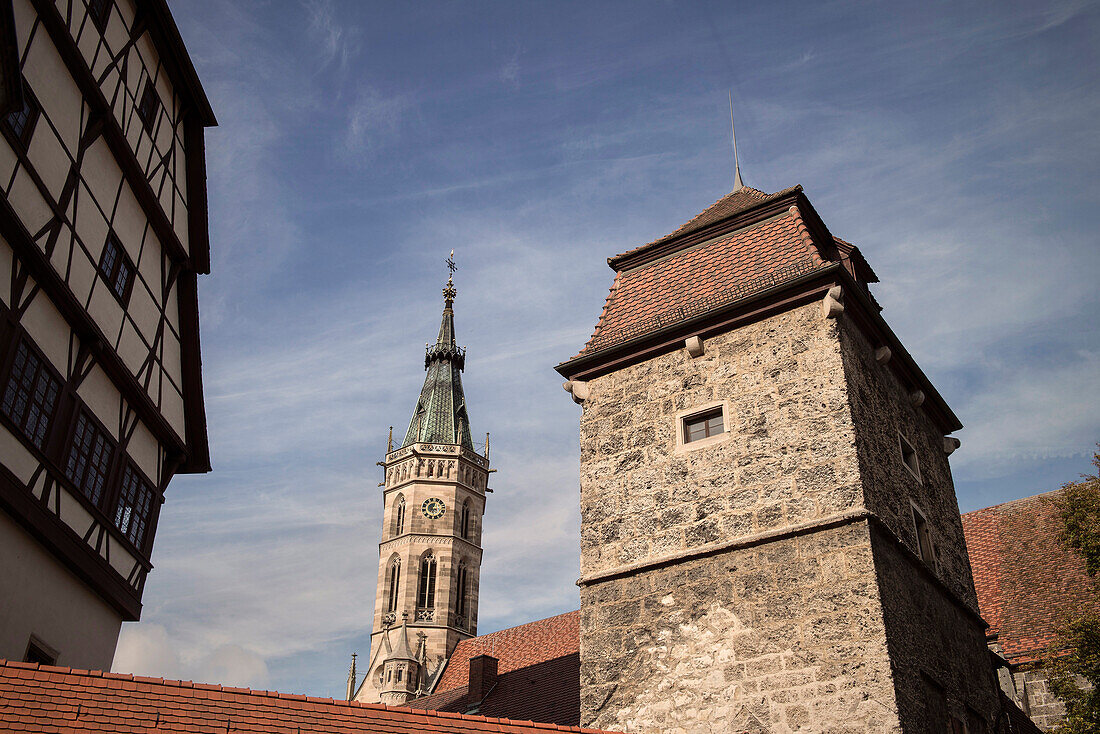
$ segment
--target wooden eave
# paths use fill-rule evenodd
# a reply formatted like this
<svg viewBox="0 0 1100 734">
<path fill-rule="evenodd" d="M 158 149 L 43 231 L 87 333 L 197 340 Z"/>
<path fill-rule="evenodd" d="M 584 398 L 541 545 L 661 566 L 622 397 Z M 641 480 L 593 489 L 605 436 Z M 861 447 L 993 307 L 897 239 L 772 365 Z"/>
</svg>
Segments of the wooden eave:
<svg viewBox="0 0 1100 734">
<path fill-rule="evenodd" d="M 146 8 L 152 21 L 151 28 L 159 41 L 158 50 L 173 80 L 174 87 L 185 90 L 204 127 L 212 127 L 218 124 L 213 111 L 170 10 L 166 0 L 138 0 L 139 13 Z"/>
<path fill-rule="evenodd" d="M 845 312 L 875 346 L 888 346 L 893 354 L 887 365 L 909 390 L 922 390 L 925 395 L 924 408 L 945 434 L 961 429 L 963 425 L 882 317 L 877 306 L 842 263 L 835 262 L 827 266 L 696 317 L 564 362 L 555 367 L 556 371 L 568 380 L 589 380 L 683 347 L 684 339 L 695 334 L 704 339 L 823 298 L 830 287 L 840 284 L 844 290 Z"/>
</svg>

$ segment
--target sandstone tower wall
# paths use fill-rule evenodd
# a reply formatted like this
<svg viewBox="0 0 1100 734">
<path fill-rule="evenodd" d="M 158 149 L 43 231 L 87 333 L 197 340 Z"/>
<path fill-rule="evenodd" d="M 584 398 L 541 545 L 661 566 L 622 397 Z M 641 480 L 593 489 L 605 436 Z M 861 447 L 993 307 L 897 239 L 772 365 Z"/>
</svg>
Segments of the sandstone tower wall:
<svg viewBox="0 0 1100 734">
<path fill-rule="evenodd" d="M 811 303 L 706 340 L 704 355 L 694 359 L 679 349 L 591 380 L 581 422 L 582 591 L 582 723 L 651 733 L 683 726 L 689 731 L 787 731 L 806 725 L 812 730 L 899 731 L 882 605 L 878 592 L 837 321 L 822 319 L 819 303 Z M 683 445 L 679 436 L 682 414 L 715 404 L 724 405 L 727 432 L 696 447 Z"/>
</svg>

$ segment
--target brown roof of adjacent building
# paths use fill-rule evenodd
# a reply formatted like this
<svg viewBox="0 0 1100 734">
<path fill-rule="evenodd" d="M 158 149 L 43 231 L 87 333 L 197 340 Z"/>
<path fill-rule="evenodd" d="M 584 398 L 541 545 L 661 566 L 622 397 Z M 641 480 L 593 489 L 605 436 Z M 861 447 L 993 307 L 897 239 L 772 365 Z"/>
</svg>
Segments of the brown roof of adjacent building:
<svg viewBox="0 0 1100 734">
<path fill-rule="evenodd" d="M 1061 525 L 1055 505 L 1050 501 L 1060 490 L 977 510 L 961 516 L 981 614 L 990 625 L 989 634 L 997 636 L 1003 654 L 1010 663 L 1019 664 L 1039 659 L 1055 639 L 1059 628 L 1070 615 L 1084 608 L 1100 613 L 1100 599 L 1093 580 L 1086 574 L 1083 559 L 1058 541 Z"/>
<path fill-rule="evenodd" d="M 828 266 L 830 262 L 822 257 L 821 250 L 832 243 L 815 243 L 798 206 L 792 205 L 770 217 L 718 235 L 700 243 L 686 242 L 683 248 L 634 267 L 618 270 L 593 335 L 578 356 L 590 354 L 666 326 L 690 319 L 760 291 Z M 698 231 L 708 225 L 726 219 L 800 191 L 800 186 L 769 195 L 746 187 L 724 198 L 668 236 L 608 260 L 613 266 Z"/>
<path fill-rule="evenodd" d="M 221 734 L 225 732 L 358 734 L 365 732 L 408 733 L 508 732 L 514 734 L 536 734 L 549 731 L 598 732 L 593 730 L 479 716 L 332 700 L 272 692 L 81 670 L 0 660 L 0 730 L 32 732 L 78 731 L 122 733 L 130 732 L 186 732 L 190 734 Z"/>
<path fill-rule="evenodd" d="M 466 686 L 469 678 L 469 663 L 472 658 L 483 654 L 490 655 L 498 660 L 498 675 L 579 653 L 579 635 L 580 611 L 577 610 L 541 620 L 460 641 L 453 651 L 439 680 L 432 692 L 436 694 Z"/>
<path fill-rule="evenodd" d="M 545 661 L 531 664 L 499 675 L 487 692 L 481 698 L 471 695 L 467 684 L 408 702 L 409 707 L 461 713 L 472 711 L 484 716 L 535 721 L 566 726 L 577 726 L 580 722 L 580 664 L 578 651 Z"/>
</svg>

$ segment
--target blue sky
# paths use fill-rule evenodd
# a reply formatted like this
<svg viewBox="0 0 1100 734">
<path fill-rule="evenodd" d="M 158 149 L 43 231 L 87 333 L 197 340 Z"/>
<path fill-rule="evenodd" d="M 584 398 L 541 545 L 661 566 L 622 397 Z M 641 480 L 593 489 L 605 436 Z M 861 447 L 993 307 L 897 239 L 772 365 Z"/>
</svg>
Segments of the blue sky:
<svg viewBox="0 0 1100 734">
<path fill-rule="evenodd" d="M 351 651 L 366 653 L 373 608 L 381 502 L 378 484 L 388 425 L 403 433 L 422 380 L 422 346 L 437 330 L 447 253 L 457 250 L 457 331 L 469 351 L 464 380 L 475 435 L 492 432 L 495 473 L 485 523 L 479 631 L 486 632 L 576 608 L 579 543 L 577 412 L 552 367 L 575 353 L 591 332 L 612 279 L 604 258 L 671 231 L 732 188 L 727 92 L 732 87 L 745 182 L 771 192 L 800 182 L 832 232 L 859 245 L 883 281 L 874 289 L 887 319 L 966 426 L 952 461 L 962 511 L 1056 488 L 1086 470 L 1100 431 L 1100 338 L 1096 282 L 1100 272 L 1100 95 L 1097 90 L 1100 9 L 1089 2 L 754 3 L 304 2 L 172 0 L 173 12 L 220 121 L 207 135 L 213 271 L 200 285 L 205 387 L 214 472 L 174 479 L 161 516 L 141 623 L 125 625 L 114 665 L 119 670 L 322 695 L 341 695 Z"/>
</svg>

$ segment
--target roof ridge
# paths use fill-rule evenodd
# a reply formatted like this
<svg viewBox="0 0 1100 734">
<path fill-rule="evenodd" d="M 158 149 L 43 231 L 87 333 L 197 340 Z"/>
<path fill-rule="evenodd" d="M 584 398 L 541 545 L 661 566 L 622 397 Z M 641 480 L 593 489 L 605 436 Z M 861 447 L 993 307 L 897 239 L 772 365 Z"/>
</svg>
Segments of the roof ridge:
<svg viewBox="0 0 1100 734">
<path fill-rule="evenodd" d="M 981 512 L 995 510 L 1004 506 L 1029 501 L 1033 501 L 1061 492 L 1064 488 L 1060 488 L 1022 497 L 966 512 L 967 513 L 961 513 L 961 517 L 965 517 L 969 515 L 974 515 Z"/>
<path fill-rule="evenodd" d="M 801 184 L 797 184 L 773 193 L 768 193 L 750 186 L 744 186 L 724 195 L 668 234 L 608 258 L 609 265 L 611 264 L 660 244 L 666 243 L 692 233 L 698 230 L 750 210 L 759 205 L 802 190 Z M 743 194 L 751 200 L 747 205 L 727 212 L 715 212 L 723 203 Z M 710 214 L 718 214 L 713 218 L 707 219 Z"/>
<path fill-rule="evenodd" d="M 302 694 L 290 694 L 273 691 L 199 683 L 188 681 L 140 676 L 132 674 L 29 663 L 0 658 L 0 669 L 6 668 L 72 675 L 95 679 L 128 680 L 137 683 L 151 683 L 169 687 L 205 690 L 218 690 L 225 693 L 291 700 L 298 700 L 315 704 L 330 704 L 338 707 L 382 711 L 390 711 L 442 718 L 452 718 L 483 721 L 489 723 L 519 723 L 535 728 L 575 732 L 604 734 L 602 730 L 577 727 L 563 728 L 559 725 L 498 718 L 451 712 L 341 700 L 330 698 L 309 696 Z"/>
</svg>

